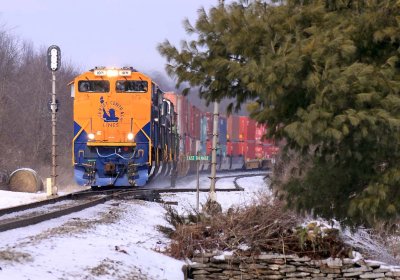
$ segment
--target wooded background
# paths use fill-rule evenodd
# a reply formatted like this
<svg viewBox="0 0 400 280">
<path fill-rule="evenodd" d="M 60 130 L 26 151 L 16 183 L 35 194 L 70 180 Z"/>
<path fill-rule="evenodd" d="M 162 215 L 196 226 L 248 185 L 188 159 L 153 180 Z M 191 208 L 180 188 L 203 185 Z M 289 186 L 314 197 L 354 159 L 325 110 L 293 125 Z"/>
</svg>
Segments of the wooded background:
<svg viewBox="0 0 400 280">
<path fill-rule="evenodd" d="M 39 50 L 35 50 L 32 43 L 24 41 L 5 31 L 0 31 L 0 153 L 0 173 L 7 174 L 21 167 L 29 167 L 39 172 L 42 177 L 50 177 L 51 159 L 51 113 L 47 104 L 51 99 L 51 74 L 46 65 L 47 49 L 43 47 Z M 58 149 L 57 149 L 60 180 L 71 183 L 72 166 L 71 161 L 71 143 L 73 135 L 72 104 L 72 99 L 67 85 L 77 73 L 77 69 L 67 63 L 63 62 L 60 70 L 56 72 L 56 88 L 57 98 L 60 104 L 57 116 L 57 133 Z"/>
</svg>

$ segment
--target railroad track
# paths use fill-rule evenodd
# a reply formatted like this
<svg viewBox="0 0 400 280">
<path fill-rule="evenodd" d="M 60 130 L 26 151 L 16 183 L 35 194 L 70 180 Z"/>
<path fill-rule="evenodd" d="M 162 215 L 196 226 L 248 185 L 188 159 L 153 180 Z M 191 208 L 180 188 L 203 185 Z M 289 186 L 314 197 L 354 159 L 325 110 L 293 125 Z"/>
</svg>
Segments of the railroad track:
<svg viewBox="0 0 400 280">
<path fill-rule="evenodd" d="M 116 189 L 85 190 L 54 198 L 19 206 L 4 209 L 0 209 L 0 232 L 28 226 L 83 210 L 106 202 L 113 199 L 139 199 L 149 201 L 163 202 L 160 197 L 160 193 L 171 193 L 196 192 L 197 188 L 148 188 L 134 189 L 130 188 L 124 189 L 119 188 Z M 235 175 L 222 176 L 217 179 L 234 178 L 234 188 L 215 189 L 218 192 L 244 191 L 236 181 L 242 178 L 257 176 L 265 176 L 260 173 L 251 174 Z M 199 192 L 209 192 L 210 188 L 200 188 Z"/>
</svg>

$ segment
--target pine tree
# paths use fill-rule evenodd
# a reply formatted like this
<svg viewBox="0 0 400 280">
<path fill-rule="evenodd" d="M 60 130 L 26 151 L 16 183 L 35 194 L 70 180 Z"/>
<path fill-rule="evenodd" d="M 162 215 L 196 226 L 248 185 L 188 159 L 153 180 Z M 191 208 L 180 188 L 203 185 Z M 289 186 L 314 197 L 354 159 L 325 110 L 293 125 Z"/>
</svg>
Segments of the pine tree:
<svg viewBox="0 0 400 280">
<path fill-rule="evenodd" d="M 261 1 L 246 1 L 242 0 L 228 5 L 218 5 L 209 11 L 201 10 L 195 27 L 186 22 L 186 30 L 191 34 L 197 35 L 197 39 L 183 44 L 181 51 L 166 41 L 158 47 L 168 61 L 167 71 L 177 77 L 178 83 L 187 82 L 192 86 L 201 85 L 201 95 L 210 100 L 232 97 L 236 98 L 235 109 L 248 100 L 253 100 L 251 116 L 260 122 L 270 124 L 270 136 L 284 142 L 283 153 L 300 155 L 304 165 L 292 171 L 292 176 L 282 184 L 281 194 L 291 207 L 327 218 L 335 218 L 347 223 L 372 225 L 379 221 L 391 221 L 397 218 L 400 212 L 400 154 L 399 150 L 400 106 L 399 52 L 400 42 L 400 2 L 393 0 L 317 0 L 313 1 L 301 0 L 275 1 L 271 4 Z"/>
</svg>

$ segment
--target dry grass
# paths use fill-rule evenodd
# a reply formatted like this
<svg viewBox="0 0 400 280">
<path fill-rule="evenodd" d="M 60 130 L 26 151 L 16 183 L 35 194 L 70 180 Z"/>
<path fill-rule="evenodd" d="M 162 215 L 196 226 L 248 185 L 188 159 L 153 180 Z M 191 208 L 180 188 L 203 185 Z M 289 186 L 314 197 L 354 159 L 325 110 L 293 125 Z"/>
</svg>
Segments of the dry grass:
<svg viewBox="0 0 400 280">
<path fill-rule="evenodd" d="M 298 226 L 301 219 L 294 212 L 285 210 L 280 202 L 263 201 L 245 208 L 232 208 L 227 212 L 208 217 L 200 213 L 193 213 L 187 217 L 180 216 L 171 208 L 167 208 L 166 220 L 174 227 L 158 227 L 161 231 L 168 235 L 173 241 L 168 251 L 171 256 L 177 258 L 191 258 L 196 251 L 235 250 L 240 254 L 243 245 L 247 246 L 252 254 L 263 252 L 272 252 L 288 254 L 308 255 L 314 258 L 339 257 L 347 257 L 352 249 L 345 245 L 339 237 L 338 230 L 324 230 L 315 226 L 303 228 Z"/>
<path fill-rule="evenodd" d="M 360 229 L 348 238 L 349 238 L 356 248 L 360 252 L 367 257 L 371 259 L 377 259 L 391 265 L 400 265 L 400 231 L 398 226 L 398 222 L 390 226 L 387 224 L 381 224 L 374 229 Z"/>
</svg>

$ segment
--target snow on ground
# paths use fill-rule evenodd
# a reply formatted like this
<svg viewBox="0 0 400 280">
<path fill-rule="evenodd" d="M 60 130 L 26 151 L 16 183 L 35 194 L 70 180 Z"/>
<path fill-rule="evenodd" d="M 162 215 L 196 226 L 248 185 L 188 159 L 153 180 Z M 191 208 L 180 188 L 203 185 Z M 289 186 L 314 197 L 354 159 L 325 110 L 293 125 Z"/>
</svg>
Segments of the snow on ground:
<svg viewBox="0 0 400 280">
<path fill-rule="evenodd" d="M 46 199 L 47 197 L 46 193 L 27 193 L 17 192 L 1 191 L 0 189 L 0 209 L 4 208 L 11 207 L 23 204 L 27 204 L 33 202 Z"/>
<path fill-rule="evenodd" d="M 166 225 L 164 218 L 165 209 L 158 203 L 130 200 L 124 201 L 110 201 L 105 204 L 63 217 L 24 228 L 0 233 L 0 279 L 29 279 L 33 280 L 60 279 L 66 280 L 71 279 L 133 279 L 176 280 L 183 279 L 182 267 L 184 263 L 161 254 L 168 244 L 169 240 L 156 230 L 156 225 Z M 261 175 L 256 177 L 239 179 L 238 183 L 246 190 L 242 192 L 217 193 L 217 199 L 225 210 L 234 205 L 239 205 L 252 202 L 255 196 L 269 191 Z M 38 199 L 44 199 L 43 194 L 26 194 L 6 192 L 0 192 L 0 208 L 6 207 L 17 204 L 23 204 Z M 194 209 L 196 204 L 196 193 L 163 194 L 163 200 L 178 202 L 177 210 L 184 211 Z M 188 180 L 178 182 L 176 188 L 192 187 L 197 185 L 195 176 Z M 233 178 L 220 180 L 217 184 L 217 188 L 234 187 Z M 210 186 L 207 175 L 201 175 L 201 188 Z M 200 204 L 204 204 L 208 198 L 208 193 L 200 193 Z"/>
<path fill-rule="evenodd" d="M 26 204 L 47 199 L 48 197 L 46 192 L 31 193 L 17 192 L 13 192 L 2 190 L 0 190 L 0 209 Z M 66 187 L 57 193 L 60 195 L 64 195 L 75 191 L 82 190 L 82 187 L 72 186 L 72 185 Z"/>
<path fill-rule="evenodd" d="M 217 200 L 221 205 L 223 211 L 227 210 L 234 205 L 246 205 L 253 202 L 254 199 L 264 194 L 270 195 L 271 193 L 267 187 L 263 179 L 265 174 L 252 178 L 242 178 L 237 180 L 238 184 L 246 190 L 242 192 L 217 192 Z M 165 194 L 162 196 L 164 201 L 178 201 L 178 205 L 177 209 L 181 212 L 187 212 L 195 210 L 197 193 L 178 193 L 176 194 Z M 233 178 L 219 179 L 216 185 L 217 189 L 233 188 Z M 205 204 L 209 196 L 208 192 L 200 192 L 199 197 L 199 201 L 200 207 Z M 188 187 L 196 187 L 191 184 L 187 184 Z M 207 184 L 200 185 L 209 187 L 209 183 Z M 207 183 L 208 177 L 206 181 Z"/>
</svg>

